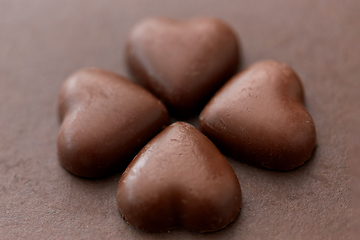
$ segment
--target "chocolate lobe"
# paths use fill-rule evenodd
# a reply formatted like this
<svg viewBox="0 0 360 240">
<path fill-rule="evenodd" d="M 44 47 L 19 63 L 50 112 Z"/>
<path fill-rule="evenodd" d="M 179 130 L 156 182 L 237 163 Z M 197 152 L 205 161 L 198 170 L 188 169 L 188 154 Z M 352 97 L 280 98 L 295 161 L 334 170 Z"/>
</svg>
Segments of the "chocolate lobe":
<svg viewBox="0 0 360 240">
<path fill-rule="evenodd" d="M 57 144 L 59 161 L 64 168 L 76 175 L 90 178 L 107 176 L 125 167 L 138 150 L 164 127 L 168 124 L 168 114 L 164 105 L 149 92 L 125 78 L 104 70 L 93 68 L 88 68 L 77 72 L 68 78 L 64 83 L 60 91 L 58 103 L 58 109 L 61 126 L 59 131 Z"/>
<path fill-rule="evenodd" d="M 232 168 L 225 158 L 211 141 L 189 124 L 182 122 L 175 122 L 160 133 L 145 146 L 130 164 L 120 179 L 117 195 L 119 211 L 128 223 L 139 229 L 152 232 L 159 232 L 178 227 L 197 232 L 209 232 L 219 230 L 230 224 L 237 216 L 241 207 L 241 191 L 239 182 Z"/>
<path fill-rule="evenodd" d="M 168 108 L 171 114 L 178 117 L 188 117 L 201 109 L 221 85 L 236 73 L 239 63 L 239 54 L 240 50 L 238 39 L 232 29 L 225 23 L 217 19 L 208 17 L 198 18 L 188 21 L 176 21 L 171 19 L 158 17 L 145 20 L 136 25 L 130 33 L 126 50 L 128 67 L 138 81 L 162 100 Z"/>
<path fill-rule="evenodd" d="M 316 144 L 316 132 L 313 120 L 303 105 L 304 98 L 303 89 L 299 78 L 293 70 L 284 64 L 274 61 L 269 60 L 256 63 L 235 76 L 221 88 L 209 102 L 200 115 L 200 129 L 206 135 L 222 150 L 236 159 L 256 166 L 279 170 L 290 170 L 300 166 L 311 157 Z"/>
</svg>

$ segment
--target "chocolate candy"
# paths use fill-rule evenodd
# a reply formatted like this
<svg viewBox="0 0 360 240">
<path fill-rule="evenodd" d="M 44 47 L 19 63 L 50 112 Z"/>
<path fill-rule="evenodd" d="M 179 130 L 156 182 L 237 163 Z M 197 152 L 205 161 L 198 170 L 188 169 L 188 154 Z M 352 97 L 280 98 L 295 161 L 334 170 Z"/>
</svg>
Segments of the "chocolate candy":
<svg viewBox="0 0 360 240">
<path fill-rule="evenodd" d="M 303 105 L 304 98 L 302 85 L 297 75 L 290 67 L 278 62 L 269 60 L 256 63 L 234 77 L 221 88 L 205 107 L 200 116 L 200 130 L 211 139 L 221 150 L 237 159 L 257 166 L 279 170 L 288 170 L 298 167 L 310 158 L 316 143 L 316 134 L 313 120 Z"/>
<path fill-rule="evenodd" d="M 182 122 L 176 122 L 165 129 L 147 144 L 133 160 L 123 174 L 119 183 L 117 195 L 119 211 L 128 223 L 139 229 L 153 232 L 164 231 L 177 227 L 182 227 L 188 230 L 199 232 L 209 232 L 221 229 L 233 222 L 241 209 L 241 189 L 237 178 L 229 163 L 212 142 L 190 124 Z"/>
<path fill-rule="evenodd" d="M 198 18 L 188 21 L 181 22 L 166 18 L 160 18 L 158 17 L 145 20 L 136 25 L 130 34 L 127 46 L 127 61 L 131 71 L 138 81 L 162 100 L 164 101 L 172 115 L 179 116 L 189 116 L 204 106 L 217 89 L 236 72 L 239 62 L 239 46 L 236 35 L 227 24 L 217 19 L 211 18 Z"/>
<path fill-rule="evenodd" d="M 130 159 L 155 135 L 168 123 L 168 114 L 165 106 L 148 91 L 122 77 L 100 69 L 90 68 L 79 71 L 68 78 L 62 86 L 59 97 L 58 107 L 61 124 L 57 144 L 60 163 L 70 172 L 79 176 L 92 178 L 105 176 L 117 171 L 128 164 Z"/>
</svg>

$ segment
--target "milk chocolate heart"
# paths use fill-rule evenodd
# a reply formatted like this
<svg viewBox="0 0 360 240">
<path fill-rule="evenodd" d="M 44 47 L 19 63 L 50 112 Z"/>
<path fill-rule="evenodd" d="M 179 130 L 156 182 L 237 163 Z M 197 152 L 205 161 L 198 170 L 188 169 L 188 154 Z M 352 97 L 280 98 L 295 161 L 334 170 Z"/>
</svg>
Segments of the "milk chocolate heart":
<svg viewBox="0 0 360 240">
<path fill-rule="evenodd" d="M 148 91 L 122 77 L 100 69 L 91 68 L 79 71 L 68 78 L 62 86 L 59 97 L 58 108 L 61 124 L 57 144 L 60 163 L 69 171 L 76 175 L 84 177 L 100 177 L 108 175 L 124 167 L 141 148 L 168 123 L 168 114 L 165 106 Z"/>
<path fill-rule="evenodd" d="M 130 34 L 127 46 L 127 60 L 130 70 L 138 81 L 162 100 L 163 100 L 172 114 L 178 116 L 189 116 L 205 104 L 218 88 L 235 73 L 239 63 L 239 47 L 236 35 L 227 24 L 217 19 L 204 17 L 182 22 L 164 18 L 153 18 L 145 20 L 136 25 Z"/>
<path fill-rule="evenodd" d="M 200 128 L 220 149 L 238 159 L 257 166 L 279 170 L 288 170 L 298 167 L 310 158 L 316 143 L 316 135 L 314 122 L 309 114 L 303 106 L 303 89 L 299 78 L 291 68 L 279 62 L 269 60 L 256 63 L 234 77 L 222 87 L 210 101 L 202 112 L 200 118 Z"/>
<path fill-rule="evenodd" d="M 241 192 L 238 180 L 232 168 L 225 158 L 210 140 L 188 123 L 178 122 L 169 126 L 148 143 L 132 161 L 122 176 L 118 186 L 117 198 L 119 211 L 128 223 L 139 229 L 155 232 L 168 230 L 177 227 L 182 227 L 188 230 L 199 232 L 208 232 L 222 229 L 233 221 L 239 213 L 241 205 Z"/>
</svg>

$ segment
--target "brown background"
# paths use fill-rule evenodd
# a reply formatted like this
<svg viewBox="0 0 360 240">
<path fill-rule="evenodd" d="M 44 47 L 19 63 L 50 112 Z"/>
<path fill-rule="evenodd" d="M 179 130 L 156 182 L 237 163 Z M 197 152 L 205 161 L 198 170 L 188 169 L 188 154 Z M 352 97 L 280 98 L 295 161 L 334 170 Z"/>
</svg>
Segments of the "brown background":
<svg viewBox="0 0 360 240">
<path fill-rule="evenodd" d="M 339 239 L 349 239 L 356 226 L 352 218 L 354 207 L 350 202 L 350 168 L 359 174 L 354 163 L 357 155 L 350 155 L 349 150 L 358 151 L 357 118 L 359 109 L 360 47 L 360 0 L 257 0 L 222 1 L 208 0 L 157 1 L 137 0 L 126 1 L 70 0 L 53 1 L 45 0 L 0 0 L 0 239 Z M 89 66 L 101 67 L 129 77 L 124 61 L 124 43 L 131 26 L 139 20 L 152 15 L 160 15 L 183 19 L 203 15 L 217 16 L 228 22 L 241 37 L 243 49 L 243 67 L 258 60 L 271 58 L 282 61 L 293 67 L 302 78 L 306 92 L 306 105 L 316 124 L 318 137 L 318 145 L 314 157 L 302 167 L 290 172 L 277 172 L 257 169 L 229 159 L 236 172 L 243 190 L 243 208 L 236 222 L 222 231 L 209 234 L 199 234 L 178 230 L 160 234 L 151 234 L 138 231 L 126 224 L 117 211 L 116 200 L 116 189 L 121 173 L 103 180 L 85 180 L 72 176 L 58 165 L 56 153 L 56 141 L 58 126 L 56 111 L 57 94 L 64 79 L 75 70 Z"/>
</svg>

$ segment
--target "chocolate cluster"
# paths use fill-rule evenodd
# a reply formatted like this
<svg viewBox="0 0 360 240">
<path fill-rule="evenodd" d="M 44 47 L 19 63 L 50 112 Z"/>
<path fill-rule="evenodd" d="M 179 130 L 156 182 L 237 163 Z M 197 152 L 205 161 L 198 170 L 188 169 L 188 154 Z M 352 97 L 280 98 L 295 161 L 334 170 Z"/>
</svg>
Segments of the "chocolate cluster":
<svg viewBox="0 0 360 240">
<path fill-rule="evenodd" d="M 222 229 L 234 221 L 241 208 L 241 188 L 234 171 L 222 153 L 230 156 L 236 160 L 256 166 L 277 170 L 290 170 L 300 166 L 310 158 L 316 144 L 316 135 L 314 122 L 304 106 L 304 94 L 300 79 L 292 69 L 284 64 L 273 60 L 259 61 L 235 75 L 240 62 L 240 43 L 234 31 L 224 22 L 214 18 L 203 17 L 187 21 L 177 21 L 166 18 L 153 18 L 142 21 L 134 27 L 129 36 L 126 48 L 126 56 L 129 69 L 140 86 L 123 77 L 102 69 L 92 68 L 80 70 L 69 77 L 60 89 L 58 109 L 61 125 L 57 142 L 59 161 L 64 168 L 78 176 L 90 178 L 104 177 L 126 168 L 120 180 L 117 191 L 118 209 L 126 221 L 136 228 L 152 232 L 166 231 L 178 227 L 197 232 L 210 232 Z M 170 125 L 169 116 L 182 119 L 200 113 L 200 132 L 186 122 L 176 122 Z"/>
</svg>

